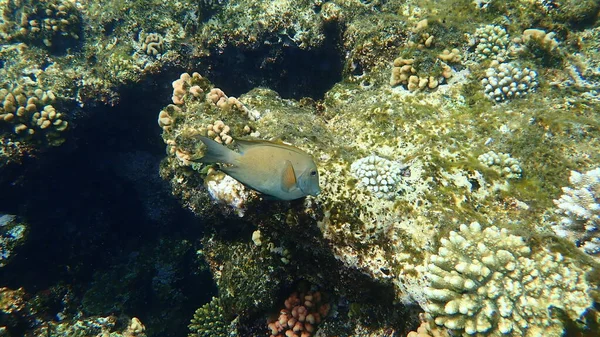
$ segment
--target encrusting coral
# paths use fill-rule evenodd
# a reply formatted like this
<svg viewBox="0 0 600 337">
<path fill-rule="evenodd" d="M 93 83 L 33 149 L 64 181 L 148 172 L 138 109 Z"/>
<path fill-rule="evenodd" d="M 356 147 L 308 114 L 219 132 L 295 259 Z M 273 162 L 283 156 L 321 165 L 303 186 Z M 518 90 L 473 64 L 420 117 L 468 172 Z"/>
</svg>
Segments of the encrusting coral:
<svg viewBox="0 0 600 337">
<path fill-rule="evenodd" d="M 562 336 L 563 326 L 549 315 L 549 307 L 561 308 L 573 319 L 577 319 L 593 302 L 588 293 L 590 287 L 585 277 L 585 271 L 560 254 L 535 246 L 530 247 L 523 237 L 511 234 L 508 230 L 492 226 L 484 229 L 479 223 L 474 222 L 469 225 L 461 225 L 459 232 L 451 231 L 447 238 L 441 238 L 437 255 L 431 255 L 425 276 L 431 283 L 424 291 L 429 302 L 425 310 L 433 316 L 436 323 L 465 336 Z"/>
<path fill-rule="evenodd" d="M 556 213 L 562 216 L 561 222 L 553 226 L 553 230 L 560 236 L 570 240 L 586 253 L 600 259 L 600 233 L 599 229 L 600 225 L 600 167 L 592 170 L 582 173 L 576 171 L 572 171 L 569 179 L 571 186 L 562 188 L 564 194 L 554 201 L 555 205 L 557 206 Z"/>
</svg>

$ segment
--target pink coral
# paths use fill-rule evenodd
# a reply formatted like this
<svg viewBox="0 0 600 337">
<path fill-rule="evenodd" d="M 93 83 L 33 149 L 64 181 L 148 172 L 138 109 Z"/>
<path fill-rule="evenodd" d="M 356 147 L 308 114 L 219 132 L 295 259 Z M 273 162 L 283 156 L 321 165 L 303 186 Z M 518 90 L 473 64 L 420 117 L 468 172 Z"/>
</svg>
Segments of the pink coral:
<svg viewBox="0 0 600 337">
<path fill-rule="evenodd" d="M 294 292 L 285 300 L 284 304 L 285 308 L 281 310 L 278 319 L 272 322 L 268 323 L 268 327 L 271 333 L 270 337 L 310 337 L 322 319 L 329 311 L 330 307 L 328 303 L 322 303 L 321 293 L 317 291 L 314 292 L 310 291 L 306 293 L 300 293 Z"/>
</svg>

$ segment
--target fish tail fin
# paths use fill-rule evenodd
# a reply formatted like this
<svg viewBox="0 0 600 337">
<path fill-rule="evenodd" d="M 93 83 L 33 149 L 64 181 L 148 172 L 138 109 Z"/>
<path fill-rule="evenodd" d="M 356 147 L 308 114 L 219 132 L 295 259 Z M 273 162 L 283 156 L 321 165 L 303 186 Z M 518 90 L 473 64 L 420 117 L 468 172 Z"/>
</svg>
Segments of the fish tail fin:
<svg viewBox="0 0 600 337">
<path fill-rule="evenodd" d="M 215 163 L 234 164 L 235 161 L 240 154 L 207 137 L 201 136 L 197 137 L 205 144 L 207 148 L 203 157 L 202 157 L 195 161 L 205 163 Z"/>
</svg>

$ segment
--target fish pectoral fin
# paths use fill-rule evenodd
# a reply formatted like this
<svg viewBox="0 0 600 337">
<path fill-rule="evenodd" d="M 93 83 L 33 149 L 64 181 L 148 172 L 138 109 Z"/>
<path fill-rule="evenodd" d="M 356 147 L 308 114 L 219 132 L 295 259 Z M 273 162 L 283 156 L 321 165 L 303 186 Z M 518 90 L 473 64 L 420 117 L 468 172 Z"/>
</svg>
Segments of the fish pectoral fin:
<svg viewBox="0 0 600 337">
<path fill-rule="evenodd" d="M 286 160 L 284 164 L 284 168 L 283 173 L 281 178 L 281 182 L 282 190 L 288 192 L 296 188 L 297 186 L 296 176 L 292 164 L 289 160 Z"/>
</svg>

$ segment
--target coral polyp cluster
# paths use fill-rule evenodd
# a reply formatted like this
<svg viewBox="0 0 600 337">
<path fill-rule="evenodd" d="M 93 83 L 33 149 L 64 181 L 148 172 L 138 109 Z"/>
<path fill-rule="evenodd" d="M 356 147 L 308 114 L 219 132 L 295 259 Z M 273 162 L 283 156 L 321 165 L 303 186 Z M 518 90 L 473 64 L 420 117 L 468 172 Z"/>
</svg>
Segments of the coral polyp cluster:
<svg viewBox="0 0 600 337">
<path fill-rule="evenodd" d="M 268 328 L 270 329 L 271 337 L 310 337 L 316 329 L 316 327 L 321 321 L 328 314 L 330 306 L 328 303 L 322 301 L 322 297 L 319 291 L 304 293 L 293 293 L 284 301 L 285 308 L 281 310 L 277 320 L 268 324 Z"/>
</svg>

